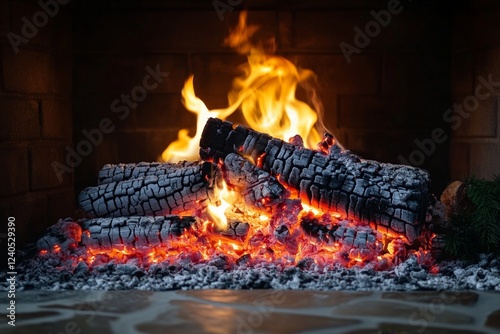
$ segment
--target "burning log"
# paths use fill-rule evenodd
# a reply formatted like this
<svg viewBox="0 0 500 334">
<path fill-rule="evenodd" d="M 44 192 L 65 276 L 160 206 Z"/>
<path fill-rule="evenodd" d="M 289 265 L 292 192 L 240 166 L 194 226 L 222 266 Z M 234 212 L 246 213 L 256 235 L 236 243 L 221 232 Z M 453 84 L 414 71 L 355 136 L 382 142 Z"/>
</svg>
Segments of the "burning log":
<svg viewBox="0 0 500 334">
<path fill-rule="evenodd" d="M 100 218 L 83 221 L 81 224 L 83 230 L 81 243 L 86 246 L 110 248 L 118 245 L 122 245 L 128 247 L 145 247 L 166 246 L 168 241 L 183 234 L 183 232 L 196 223 L 196 218 L 187 216 L 183 217 L 175 215 L 167 215 L 169 216 L 146 217 L 141 216 L 110 218 Z"/>
<path fill-rule="evenodd" d="M 370 260 L 382 253 L 383 247 L 383 237 L 380 232 L 375 231 L 367 226 L 353 226 L 347 221 L 342 221 L 337 224 L 323 224 L 317 219 L 312 216 L 307 215 L 301 219 L 300 225 L 303 231 L 308 235 L 317 239 L 322 242 L 330 245 L 337 244 L 341 247 L 342 251 L 349 251 L 350 256 L 354 258 L 359 258 L 365 260 Z"/>
<path fill-rule="evenodd" d="M 58 223 L 51 227 L 48 231 L 42 238 L 38 240 L 36 246 L 39 251 L 62 252 L 65 254 L 70 252 L 80 246 L 95 248 L 109 248 L 118 246 L 133 247 L 142 247 L 165 246 L 168 241 L 182 235 L 184 231 L 190 228 L 196 223 L 196 218 L 187 216 L 183 217 L 173 215 L 168 216 L 146 217 L 140 217 L 136 216 L 130 217 L 106 218 L 86 219 L 76 222 L 71 219 L 60 220 Z"/>
<path fill-rule="evenodd" d="M 112 165 L 114 164 L 107 164 L 99 171 L 98 178 L 98 185 L 106 184 L 114 182 L 118 182 L 126 180 L 152 176 L 168 175 L 172 177 L 181 177 L 185 176 L 186 168 L 196 166 L 200 164 L 200 162 L 190 162 L 184 161 L 176 163 L 162 162 L 164 163 L 156 162 L 150 163 L 146 162 Z"/>
<path fill-rule="evenodd" d="M 236 154 L 231 153 L 226 156 L 222 166 L 223 174 L 227 184 L 238 192 L 244 199 L 246 205 L 255 209 L 271 212 L 278 204 L 283 203 L 284 199 L 289 198 L 289 193 L 279 181 L 273 176 L 259 168 L 246 159 Z"/>
<path fill-rule="evenodd" d="M 162 171 L 163 175 L 149 175 L 142 177 L 102 184 L 98 186 L 84 189 L 79 196 L 80 207 L 92 218 L 99 217 L 124 217 L 137 215 L 160 216 L 169 214 L 186 215 L 192 215 L 207 206 L 216 196 L 215 192 L 216 186 L 220 185 L 221 177 L 219 168 L 213 164 L 207 162 L 200 164 L 193 164 Z"/>
<path fill-rule="evenodd" d="M 252 158 L 260 168 L 268 172 L 292 190 L 305 203 L 325 211 L 334 211 L 355 219 L 370 222 L 371 226 L 382 232 L 404 236 L 411 243 L 417 239 L 425 216 L 429 176 L 427 172 L 414 167 L 381 163 L 375 161 L 363 160 L 349 151 L 341 150 L 339 146 L 333 145 L 327 154 L 312 150 L 280 140 L 242 126 L 235 126 L 230 122 L 210 118 L 206 124 L 200 142 L 200 155 L 204 161 L 223 159 L 230 153 L 235 153 Z"/>
<path fill-rule="evenodd" d="M 37 241 L 36 246 L 37 250 L 47 252 L 62 252 L 66 254 L 77 248 L 82 238 L 82 230 L 80 225 L 71 218 L 63 219 L 61 219 L 55 224 L 49 228 L 44 236 Z"/>
<path fill-rule="evenodd" d="M 243 240 L 246 238 L 250 228 L 250 226 L 248 223 L 235 221 L 236 222 L 230 222 L 228 225 L 228 229 L 219 233 L 224 236 L 225 236 L 230 238 Z"/>
</svg>

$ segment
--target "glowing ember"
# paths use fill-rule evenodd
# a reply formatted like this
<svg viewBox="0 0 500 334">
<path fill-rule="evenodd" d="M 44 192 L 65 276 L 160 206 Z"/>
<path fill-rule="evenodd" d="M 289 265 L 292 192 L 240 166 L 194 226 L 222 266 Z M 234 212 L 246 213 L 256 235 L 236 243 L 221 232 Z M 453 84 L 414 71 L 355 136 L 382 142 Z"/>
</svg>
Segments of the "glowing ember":
<svg viewBox="0 0 500 334">
<path fill-rule="evenodd" d="M 43 258 L 54 256 L 66 261 L 65 266 L 74 267 L 83 260 L 92 268 L 112 261 L 116 263 L 136 263 L 146 268 L 155 263 L 204 263 L 228 269 L 238 266 L 254 266 L 264 262 L 271 262 L 288 266 L 296 266 L 320 269 L 337 263 L 347 267 L 363 267 L 368 266 L 375 269 L 386 269 L 403 261 L 406 257 L 406 248 L 401 239 L 390 239 L 366 226 L 360 226 L 358 221 L 338 219 L 329 214 L 316 215 L 311 212 L 296 215 L 296 201 L 292 200 L 283 205 L 272 217 L 256 214 L 253 218 L 231 209 L 227 214 L 231 217 L 224 232 L 213 221 L 198 219 L 180 235 L 170 235 L 154 242 L 150 241 L 164 233 L 151 230 L 148 244 L 141 240 L 140 233 L 147 233 L 144 229 L 127 245 L 123 239 L 106 247 L 103 242 L 108 239 L 118 227 L 114 222 L 115 228 L 107 229 L 108 234 L 102 235 L 91 228 L 75 235 L 76 239 L 68 239 L 65 245 L 57 243 L 59 239 L 49 235 L 39 241 L 39 255 Z M 428 250 L 419 249 L 411 252 L 424 264 L 432 266 L 433 261 Z M 75 222 L 67 221 L 58 224 L 53 230 L 62 236 L 70 228 L 75 231 Z M 79 223 L 85 230 L 86 219 Z M 237 221 L 246 216 L 247 222 Z M 72 247 L 71 244 L 79 244 L 78 248 Z M 131 222 L 138 217 L 130 217 Z M 97 244 L 91 241 L 97 239 Z"/>
</svg>

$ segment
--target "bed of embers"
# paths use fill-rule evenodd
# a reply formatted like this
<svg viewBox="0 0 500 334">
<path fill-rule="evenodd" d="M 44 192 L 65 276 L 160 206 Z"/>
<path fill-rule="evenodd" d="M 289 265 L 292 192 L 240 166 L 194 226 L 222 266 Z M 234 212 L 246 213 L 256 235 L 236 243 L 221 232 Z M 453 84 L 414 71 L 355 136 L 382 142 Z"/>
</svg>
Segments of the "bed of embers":
<svg viewBox="0 0 500 334">
<path fill-rule="evenodd" d="M 304 149 L 297 137 L 290 143 L 217 119 L 209 119 L 200 142 L 205 161 L 194 162 L 105 165 L 100 172 L 98 185 L 83 190 L 79 198 L 81 207 L 89 218 L 61 220 L 49 229 L 29 252 L 20 269 L 21 288 L 76 289 L 103 289 L 256 288 L 375 289 L 498 289 L 500 279 L 498 259 L 492 255 L 483 255 L 478 263 L 435 261 L 442 251 L 443 244 L 433 231 L 433 222 L 445 215 L 441 202 L 428 203 L 427 185 L 429 181 L 425 172 L 412 167 L 383 164 L 360 159 L 348 151 L 340 149 L 327 135 L 316 150 Z M 394 215 L 397 209 L 415 214 Z M 326 183 L 317 179 L 317 174 L 327 179 Z M 276 144 L 281 148 L 272 153 Z M 235 139 L 235 133 L 245 134 Z M 271 166 L 283 166 L 279 171 Z"/>
</svg>

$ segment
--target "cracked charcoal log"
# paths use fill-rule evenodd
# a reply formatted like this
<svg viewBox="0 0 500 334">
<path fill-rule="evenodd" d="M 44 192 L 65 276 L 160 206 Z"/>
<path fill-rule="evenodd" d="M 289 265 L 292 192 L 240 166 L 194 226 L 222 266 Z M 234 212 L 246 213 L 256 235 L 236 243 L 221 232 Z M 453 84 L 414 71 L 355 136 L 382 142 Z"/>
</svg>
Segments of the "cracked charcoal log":
<svg viewBox="0 0 500 334">
<path fill-rule="evenodd" d="M 305 217 L 300 222 L 300 226 L 306 234 L 328 244 L 332 244 L 338 242 L 343 245 L 361 248 L 371 248 L 375 247 L 377 241 L 382 242 L 382 237 L 380 233 L 366 226 L 358 226 L 350 225 L 346 222 L 341 222 L 337 225 L 331 224 L 326 225 L 321 223 L 318 219 Z"/>
<path fill-rule="evenodd" d="M 192 227 L 196 222 L 195 217 L 186 216 L 182 217 L 174 215 L 150 217 L 141 216 L 109 218 L 99 218 L 82 221 L 81 224 L 83 230 L 81 243 L 87 247 L 106 248 L 121 245 L 129 247 L 144 247 L 167 246 L 168 241 L 176 238 Z"/>
<path fill-rule="evenodd" d="M 300 220 L 301 229 L 308 235 L 315 238 L 324 243 L 330 244 L 338 243 L 341 247 L 343 251 L 350 250 L 355 250 L 355 256 L 359 256 L 365 260 L 370 260 L 381 253 L 383 249 L 383 236 L 378 232 L 366 226 L 354 226 L 345 221 L 341 222 L 337 225 L 324 225 L 317 219 L 306 216 Z M 350 255 L 354 255 L 352 251 Z"/>
<path fill-rule="evenodd" d="M 145 217 L 134 216 L 130 217 L 104 218 L 86 219 L 76 222 L 69 218 L 65 220 L 61 220 L 49 229 L 47 233 L 41 238 L 37 242 L 36 246 L 39 251 L 42 250 L 53 251 L 55 248 L 66 254 L 82 245 L 88 247 L 95 247 L 95 248 L 116 246 L 120 245 L 133 247 L 146 246 L 165 246 L 166 241 L 179 236 L 196 223 L 196 219 L 188 216 L 182 217 L 174 215 L 167 216 Z"/>
<path fill-rule="evenodd" d="M 160 216 L 169 214 L 186 215 L 191 215 L 204 208 L 213 200 L 216 186 L 220 185 L 221 177 L 219 168 L 215 164 L 205 162 L 176 169 L 171 173 L 155 176 L 150 176 L 110 183 L 84 189 L 79 196 L 80 207 L 92 218 L 99 217 L 115 217 L 139 215 Z"/>
<path fill-rule="evenodd" d="M 342 150 L 337 145 L 333 145 L 328 155 L 294 145 L 242 126 L 234 127 L 231 122 L 210 118 L 205 126 L 200 143 L 200 155 L 203 160 L 223 159 L 230 153 L 237 153 L 260 162 L 259 167 L 277 177 L 279 181 L 296 192 L 303 202 L 319 209 L 338 212 L 348 217 L 370 222 L 371 226 L 382 232 L 405 236 L 408 242 L 412 242 L 417 239 L 425 217 L 429 179 L 427 171 L 408 166 L 388 164 L 362 159 L 348 151 Z"/>
<path fill-rule="evenodd" d="M 228 154 L 224 160 L 224 164 L 222 167 L 224 177 L 228 185 L 237 191 L 244 199 L 246 205 L 255 209 L 272 212 L 277 205 L 282 203 L 290 194 L 278 180 L 267 172 L 262 170 L 244 158 L 236 154 Z"/>
<path fill-rule="evenodd" d="M 173 177 L 179 176 L 183 176 L 186 167 L 195 166 L 200 164 L 200 161 L 192 162 L 183 161 L 178 163 L 162 162 L 164 163 L 156 162 L 150 163 L 146 162 L 123 164 L 118 164 L 114 165 L 110 164 L 105 165 L 99 172 L 98 177 L 98 185 L 144 177 L 149 176 L 169 175 Z"/>
<path fill-rule="evenodd" d="M 233 221 L 235 222 L 230 222 L 228 227 L 226 231 L 221 231 L 220 234 L 230 238 L 244 240 L 246 237 L 250 228 L 249 224 L 245 222 L 241 222 Z"/>
<path fill-rule="evenodd" d="M 61 218 L 57 223 L 51 226 L 43 236 L 36 243 L 36 247 L 38 251 L 44 250 L 47 251 L 53 251 L 62 252 L 63 254 L 67 254 L 78 247 L 80 241 L 82 236 L 82 230 L 79 224 L 71 218 L 67 218 L 63 220 Z"/>
</svg>

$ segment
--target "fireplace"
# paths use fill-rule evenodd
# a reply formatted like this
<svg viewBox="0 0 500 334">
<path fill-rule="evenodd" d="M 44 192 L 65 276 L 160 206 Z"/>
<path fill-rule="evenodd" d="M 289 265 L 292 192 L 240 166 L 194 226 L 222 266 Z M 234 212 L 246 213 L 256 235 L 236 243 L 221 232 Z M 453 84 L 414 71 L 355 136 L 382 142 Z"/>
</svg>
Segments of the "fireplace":
<svg viewBox="0 0 500 334">
<path fill-rule="evenodd" d="M 3 28 L 2 60 L 4 133 L 2 145 L 6 158 L 2 163 L 4 173 L 13 176 L 5 181 L 0 206 L 6 215 L 16 217 L 19 244 L 35 240 L 43 230 L 65 216 L 79 217 L 84 213 L 76 211 L 76 197 L 84 188 L 95 184 L 99 170 L 106 164 L 154 162 L 184 127 L 193 135 L 196 118 L 181 105 L 181 90 L 186 79 L 193 73 L 196 93 L 210 109 L 225 108 L 231 83 L 245 57 L 222 45 L 229 28 L 237 25 L 239 11 L 247 8 L 249 21 L 260 26 L 256 39 L 268 42 L 272 37 L 276 42 L 276 54 L 284 57 L 300 68 L 313 70 L 316 79 L 313 83 L 322 105 L 324 127 L 345 147 L 364 158 L 389 163 L 407 164 L 428 170 L 431 177 L 430 192 L 439 195 L 450 181 L 467 176 L 490 178 L 498 171 L 498 52 L 494 33 L 484 34 L 496 19 L 496 7 L 490 3 L 479 5 L 467 2 L 434 4 L 381 1 L 375 4 L 314 2 L 251 2 L 236 5 L 192 2 L 77 2 L 66 4 L 61 1 L 50 7 L 35 2 L 11 0 L 4 3 L 8 23 Z M 311 102 L 310 90 L 300 88 L 296 95 Z M 232 121 L 245 122 L 235 115 Z"/>
</svg>

